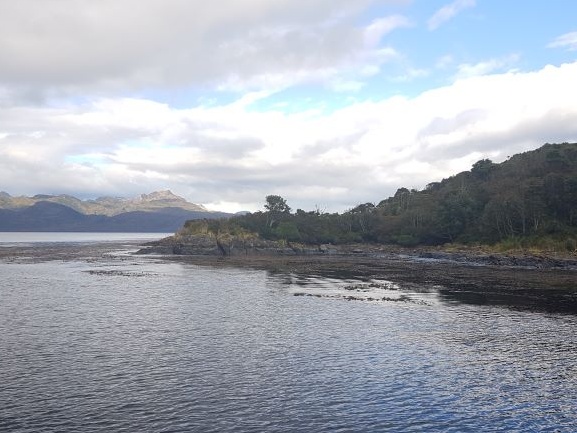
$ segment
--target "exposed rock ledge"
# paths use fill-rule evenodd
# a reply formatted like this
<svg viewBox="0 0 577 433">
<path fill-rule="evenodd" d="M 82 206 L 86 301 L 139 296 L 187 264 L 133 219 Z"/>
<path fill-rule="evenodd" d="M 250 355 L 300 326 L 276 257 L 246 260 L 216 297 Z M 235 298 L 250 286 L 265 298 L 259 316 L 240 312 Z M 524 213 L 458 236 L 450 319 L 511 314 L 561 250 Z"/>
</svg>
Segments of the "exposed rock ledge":
<svg viewBox="0 0 577 433">
<path fill-rule="evenodd" d="M 202 256 L 264 257 L 285 256 L 343 256 L 347 257 L 358 256 L 401 260 L 451 263 L 478 266 L 490 266 L 520 268 L 577 270 L 577 259 L 574 255 L 566 256 L 558 256 L 554 254 L 532 254 L 528 253 L 502 254 L 489 253 L 478 250 L 470 249 L 455 251 L 447 251 L 440 248 L 424 248 L 410 249 L 387 245 L 365 244 L 335 245 L 330 244 L 312 245 L 299 244 L 282 241 L 271 241 L 253 237 L 247 238 L 231 236 L 222 236 L 217 238 L 209 233 L 199 235 L 176 235 L 146 244 L 137 254 L 147 254 Z"/>
<path fill-rule="evenodd" d="M 252 237 L 248 238 L 229 236 L 216 237 L 209 234 L 199 235 L 180 235 L 172 236 L 153 242 L 147 243 L 143 249 L 139 250 L 138 254 L 188 255 L 235 256 L 290 255 L 319 255 L 343 253 L 343 248 L 330 245 L 309 245 L 299 244 L 283 241 L 273 241 Z M 352 253 L 349 248 L 346 253 Z"/>
</svg>

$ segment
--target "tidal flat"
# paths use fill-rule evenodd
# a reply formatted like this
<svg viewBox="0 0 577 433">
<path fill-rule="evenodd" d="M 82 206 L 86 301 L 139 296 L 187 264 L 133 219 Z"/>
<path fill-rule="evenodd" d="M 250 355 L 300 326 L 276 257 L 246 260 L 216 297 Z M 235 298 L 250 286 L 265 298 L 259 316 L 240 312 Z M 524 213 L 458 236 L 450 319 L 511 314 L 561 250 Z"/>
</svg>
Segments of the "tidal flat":
<svg viewBox="0 0 577 433">
<path fill-rule="evenodd" d="M 434 291 L 448 300 L 481 305 L 498 305 L 509 308 L 577 314 L 577 261 L 573 259 L 536 256 L 483 255 L 462 253 L 454 254 L 434 253 L 424 250 L 400 250 L 388 249 L 386 253 L 356 253 L 333 256 L 312 255 L 296 256 L 275 255 L 218 257 L 201 255 L 192 256 L 180 255 L 167 255 L 164 259 L 215 267 L 244 267 L 265 270 L 274 274 L 294 276 L 296 282 L 318 277 L 332 278 L 336 280 L 385 281 L 394 283 L 400 291 L 407 290 Z"/>
<path fill-rule="evenodd" d="M 379 281 L 393 282 L 399 291 L 407 290 L 434 291 L 448 300 L 481 305 L 498 305 L 509 308 L 577 314 L 577 258 L 528 255 L 489 255 L 464 252 L 450 253 L 421 249 L 413 250 L 388 248 L 384 250 L 373 250 L 335 255 L 278 255 L 272 254 L 226 257 L 207 255 L 151 255 L 143 260 L 179 262 L 214 268 L 249 268 L 262 270 L 278 275 L 289 275 L 296 281 L 304 281 L 320 277 L 346 281 L 357 280 L 364 282 Z M 28 262 L 55 260 L 68 261 L 72 260 L 93 261 L 114 257 L 118 260 L 125 260 L 142 251 L 142 241 L 125 241 L 121 242 L 48 242 L 39 244 L 11 245 L 0 248 L 0 260 Z M 93 270 L 89 272 L 117 272 L 111 271 Z M 348 300 L 356 300 L 351 293 Z"/>
</svg>

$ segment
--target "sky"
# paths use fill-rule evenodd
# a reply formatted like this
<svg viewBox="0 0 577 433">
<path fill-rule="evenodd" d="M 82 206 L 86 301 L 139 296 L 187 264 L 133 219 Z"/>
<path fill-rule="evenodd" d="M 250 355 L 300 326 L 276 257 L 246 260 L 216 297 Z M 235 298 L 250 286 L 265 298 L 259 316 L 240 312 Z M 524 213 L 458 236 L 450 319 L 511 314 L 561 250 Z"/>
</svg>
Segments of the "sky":
<svg viewBox="0 0 577 433">
<path fill-rule="evenodd" d="M 533 1 L 463 0 L 83 0 L 0 0 L 0 189 L 13 195 L 70 194 L 86 200 L 103 196 L 128 197 L 168 189 L 190 201 L 220 211 L 260 210 L 269 194 L 281 195 L 295 209 L 341 212 L 365 202 L 378 203 L 402 187 L 417 189 L 468 169 L 481 158 L 500 162 L 517 153 L 533 150 L 546 143 L 577 142 L 577 2 L 566 0 Z"/>
</svg>

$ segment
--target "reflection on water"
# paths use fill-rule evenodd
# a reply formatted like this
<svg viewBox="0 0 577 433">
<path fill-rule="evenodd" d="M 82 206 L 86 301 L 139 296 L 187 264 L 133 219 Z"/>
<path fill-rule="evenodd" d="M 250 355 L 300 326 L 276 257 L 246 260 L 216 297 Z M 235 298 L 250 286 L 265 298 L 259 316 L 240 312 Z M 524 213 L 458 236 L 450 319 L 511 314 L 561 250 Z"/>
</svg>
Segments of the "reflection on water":
<svg viewBox="0 0 577 433">
<path fill-rule="evenodd" d="M 539 431 L 574 432 L 577 426 L 577 357 L 576 316 L 516 310 L 488 305 L 457 302 L 435 285 L 412 285 L 393 279 L 315 274 L 273 273 L 261 270 L 187 265 L 148 258 L 107 255 L 97 260 L 69 260 L 28 263 L 0 262 L 0 356 L 0 430 L 18 432 L 55 431 L 176 431 L 239 432 L 493 431 L 516 432 Z M 352 292 L 358 299 L 347 301 Z"/>
<path fill-rule="evenodd" d="M 569 314 L 577 314 L 577 274 L 576 270 L 500 268 L 485 266 L 475 266 L 431 263 L 420 260 L 387 260 L 371 260 L 355 262 L 343 262 L 341 266 L 316 267 L 314 271 L 276 272 L 273 276 L 294 287 L 307 287 L 306 291 L 296 293 L 309 296 L 346 298 L 350 300 L 392 300 L 396 296 L 407 300 L 428 303 L 468 304 L 505 307 L 511 309 Z"/>
<path fill-rule="evenodd" d="M 463 303 L 482 306 L 500 306 L 512 309 L 547 312 L 563 314 L 577 314 L 577 300 L 573 294 L 561 291 L 557 292 L 550 290 L 537 291 L 517 293 L 491 292 L 461 291 L 442 289 L 438 292 L 441 300 L 450 303 Z"/>
</svg>

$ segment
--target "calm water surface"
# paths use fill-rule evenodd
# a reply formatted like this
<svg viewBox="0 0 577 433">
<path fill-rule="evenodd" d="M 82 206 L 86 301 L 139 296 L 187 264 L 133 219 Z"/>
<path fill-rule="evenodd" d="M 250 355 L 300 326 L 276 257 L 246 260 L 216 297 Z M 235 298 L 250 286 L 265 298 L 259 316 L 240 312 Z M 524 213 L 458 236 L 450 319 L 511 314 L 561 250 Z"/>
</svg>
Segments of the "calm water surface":
<svg viewBox="0 0 577 433">
<path fill-rule="evenodd" d="M 305 277 L 250 269 L 205 267 L 125 254 L 120 251 L 96 259 L 52 260 L 3 259 L 0 264 L 0 431 L 21 432 L 197 432 L 303 432 L 432 431 L 577 432 L 577 320 L 576 316 L 515 311 L 504 308 L 446 302 L 434 289 L 403 291 L 388 281 L 365 282 L 313 276 Z M 352 287 L 358 295 L 381 301 L 346 301 Z"/>
<path fill-rule="evenodd" d="M 125 233 L 121 232 L 115 233 L 73 232 L 0 232 L 0 247 L 4 247 L 13 245 L 30 244 L 55 243 L 81 243 L 131 241 L 139 240 L 144 241 L 153 240 L 157 240 L 172 234 L 173 233 Z"/>
</svg>

